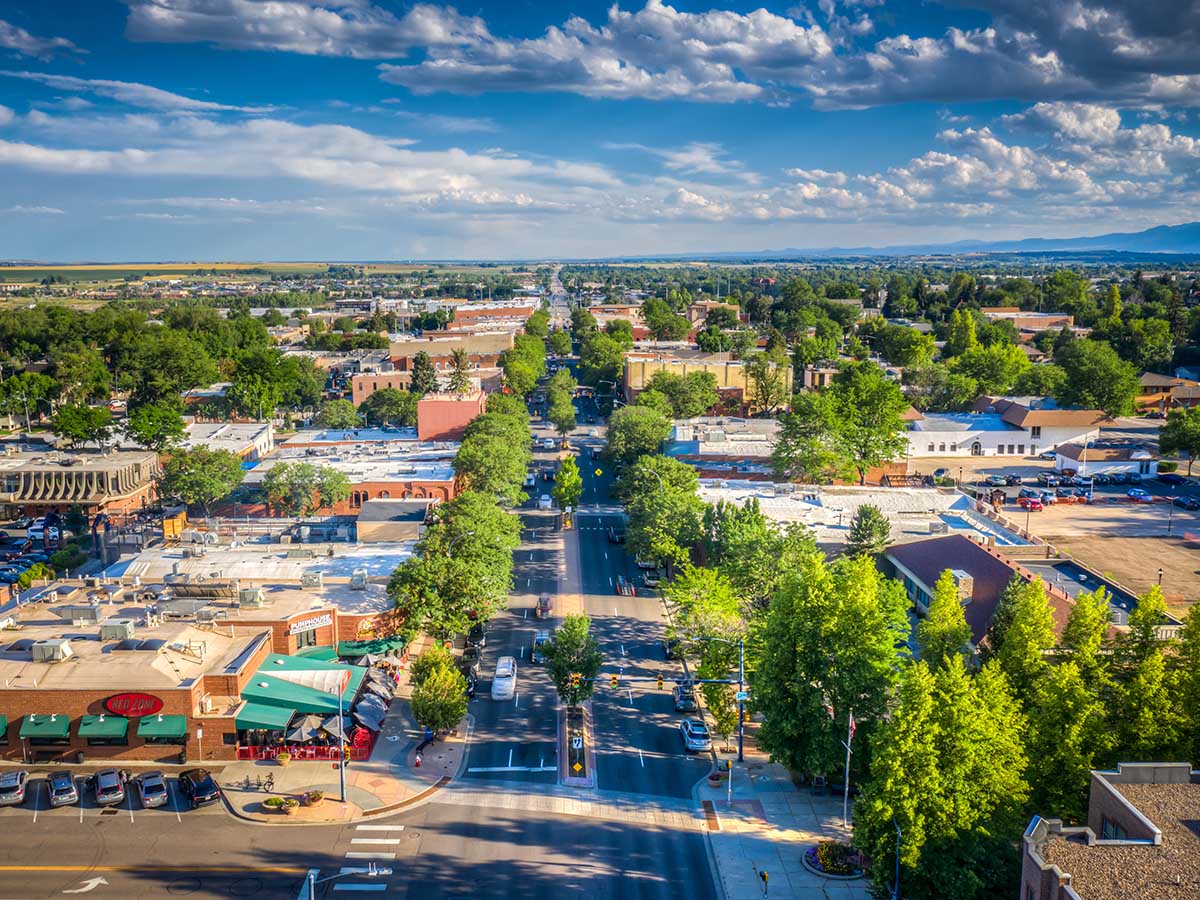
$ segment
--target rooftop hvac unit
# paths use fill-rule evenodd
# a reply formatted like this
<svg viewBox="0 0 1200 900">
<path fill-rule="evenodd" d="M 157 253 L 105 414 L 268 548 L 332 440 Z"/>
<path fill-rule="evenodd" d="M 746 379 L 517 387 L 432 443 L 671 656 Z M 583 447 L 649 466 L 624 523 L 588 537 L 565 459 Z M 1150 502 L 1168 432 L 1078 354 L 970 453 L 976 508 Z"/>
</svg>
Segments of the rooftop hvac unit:
<svg viewBox="0 0 1200 900">
<path fill-rule="evenodd" d="M 311 526 L 303 525 L 298 528 L 298 534 L 300 542 L 308 542 L 311 532 Z"/>
<path fill-rule="evenodd" d="M 323 574 L 320 572 L 306 572 L 301 574 L 300 584 L 302 588 L 321 588 L 323 585 Z"/>
<path fill-rule="evenodd" d="M 97 624 L 104 618 L 101 609 L 97 606 L 74 604 L 65 604 L 52 607 L 50 611 L 62 619 L 74 622 Z"/>
<path fill-rule="evenodd" d="M 122 640 L 129 639 L 134 636 L 135 624 L 133 619 L 109 618 L 100 622 L 99 635 L 101 640 Z"/>
<path fill-rule="evenodd" d="M 367 586 L 368 576 L 368 570 L 365 568 L 357 568 L 352 573 L 349 586 L 353 590 L 365 590 Z"/>
<path fill-rule="evenodd" d="M 69 640 L 65 639 L 48 639 L 35 641 L 31 649 L 33 662 L 57 662 L 67 660 L 73 655 Z"/>
<path fill-rule="evenodd" d="M 16 620 L 11 616 L 0 619 L 0 629 L 12 629 L 16 627 Z"/>
<path fill-rule="evenodd" d="M 101 579 L 98 577 L 86 577 L 82 579 L 84 587 L 95 588 L 101 586 Z"/>
<path fill-rule="evenodd" d="M 244 607 L 260 607 L 265 605 L 265 597 L 261 588 L 243 588 L 238 591 L 238 605 Z"/>
<path fill-rule="evenodd" d="M 279 538 L 280 544 L 285 545 L 290 545 L 292 542 L 292 536 L 285 534 L 281 534 Z"/>
<path fill-rule="evenodd" d="M 948 534 L 949 530 L 949 526 L 946 522 L 938 520 L 929 522 L 929 534 Z"/>
</svg>

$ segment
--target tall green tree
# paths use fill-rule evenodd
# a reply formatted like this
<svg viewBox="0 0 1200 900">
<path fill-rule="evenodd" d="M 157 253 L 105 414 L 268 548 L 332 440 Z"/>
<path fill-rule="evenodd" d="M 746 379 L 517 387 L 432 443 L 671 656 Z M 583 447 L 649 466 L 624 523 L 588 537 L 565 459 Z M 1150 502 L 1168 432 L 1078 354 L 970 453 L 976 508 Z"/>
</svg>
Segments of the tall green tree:
<svg viewBox="0 0 1200 900">
<path fill-rule="evenodd" d="M 1135 760 L 1164 760 L 1175 759 L 1180 751 L 1187 720 L 1178 705 L 1174 689 L 1174 679 L 1168 670 L 1162 652 L 1155 649 L 1139 661 L 1117 689 L 1115 722 L 1121 758 Z"/>
<path fill-rule="evenodd" d="M 435 735 L 447 732 L 456 727 L 467 713 L 468 700 L 465 677 L 453 665 L 443 665 L 436 668 L 411 692 L 410 704 L 414 719 L 421 725 L 431 730 Z"/>
<path fill-rule="evenodd" d="M 569 456 L 562 460 L 555 478 L 554 486 L 551 493 L 561 509 L 578 507 L 583 492 L 583 483 L 577 463 L 574 456 Z"/>
<path fill-rule="evenodd" d="M 126 435 L 142 446 L 160 453 L 169 448 L 178 445 L 186 436 L 186 429 L 177 404 L 165 402 L 141 404 L 129 413 L 125 427 Z"/>
<path fill-rule="evenodd" d="M 570 394 L 559 391 L 552 391 L 549 396 L 549 400 L 547 412 L 547 417 L 560 437 L 564 437 L 576 427 L 577 421 L 575 408 Z"/>
<path fill-rule="evenodd" d="M 0 413 L 9 416 L 29 416 L 31 420 L 40 419 L 44 407 L 50 406 L 50 398 L 58 391 L 58 384 L 47 375 L 25 371 L 6 377 L 0 382 Z"/>
<path fill-rule="evenodd" d="M 51 360 L 53 376 L 60 386 L 60 395 L 67 403 L 85 404 L 91 401 L 108 401 L 112 386 L 112 377 L 103 357 L 97 348 L 78 346 L 76 348 L 55 353 Z"/>
<path fill-rule="evenodd" d="M 420 351 L 413 357 L 410 382 L 410 392 L 416 396 L 421 397 L 429 393 L 433 393 L 439 391 L 439 384 L 437 372 L 427 352 Z"/>
<path fill-rule="evenodd" d="M 900 584 L 881 575 L 868 557 L 842 558 L 828 566 L 818 554 L 806 558 L 772 598 L 761 639 L 762 654 L 752 677 L 756 708 L 765 716 L 759 734 L 760 746 L 796 772 L 827 775 L 841 770 L 849 712 L 853 709 L 860 735 L 869 745 L 874 728 L 883 716 L 898 676 L 898 647 L 902 647 L 909 628 L 906 613 L 909 603 Z M 865 755 L 860 754 L 856 761 L 860 767 Z"/>
<path fill-rule="evenodd" d="M 335 399 L 324 402 L 316 414 L 315 423 L 322 428 L 339 430 L 357 428 L 361 423 L 358 412 L 351 401 L 343 399 Z"/>
<path fill-rule="evenodd" d="M 868 504 L 862 504 L 856 509 L 851 521 L 847 540 L 846 553 L 851 556 L 864 554 L 877 555 L 883 552 L 892 541 L 890 520 L 875 506 Z"/>
<path fill-rule="evenodd" d="M 1194 763 L 1200 759 L 1200 603 L 1192 605 L 1185 617 L 1179 637 L 1178 651 L 1172 660 L 1177 687 L 1178 707 L 1182 715 L 1183 742 L 1182 755 Z"/>
<path fill-rule="evenodd" d="M 693 418 L 704 414 L 719 401 L 716 379 L 711 372 L 694 372 L 683 376 L 664 371 L 655 373 L 645 385 L 645 392 L 657 392 L 666 398 L 671 408 L 671 417 L 676 418 Z"/>
<path fill-rule="evenodd" d="M 1106 658 L 1102 654 L 1111 619 L 1110 597 L 1103 586 L 1093 591 L 1082 592 L 1076 596 L 1060 639 L 1059 653 L 1074 662 L 1082 675 L 1094 682 L 1100 679 L 1107 666 Z"/>
<path fill-rule="evenodd" d="M 681 566 L 690 559 L 691 550 L 699 541 L 703 503 L 697 494 L 698 478 L 693 468 L 676 460 L 657 455 L 643 455 L 622 474 L 619 491 L 624 500 L 629 522 L 627 543 L 629 550 L 642 558 L 660 560 L 671 566 Z"/>
<path fill-rule="evenodd" d="M 283 389 L 280 383 L 268 380 L 259 374 L 251 372 L 237 377 L 227 390 L 226 397 L 232 406 L 246 416 L 262 421 L 270 419 L 283 400 Z"/>
<path fill-rule="evenodd" d="M 1127 617 L 1128 629 L 1120 643 L 1122 661 L 1129 666 L 1135 666 L 1150 656 L 1159 652 L 1162 645 L 1158 633 L 1159 629 L 1167 619 L 1167 606 L 1161 590 L 1157 585 L 1153 585 L 1148 591 L 1139 596 L 1137 604 Z"/>
<path fill-rule="evenodd" d="M 946 666 L 952 657 L 962 657 L 967 650 L 972 636 L 970 627 L 967 622 L 957 582 L 948 568 L 942 572 L 935 586 L 928 608 L 928 615 L 917 624 L 917 639 L 921 657 L 932 669 L 937 670 Z"/>
<path fill-rule="evenodd" d="M 671 422 L 654 409 L 641 406 L 625 406 L 613 412 L 608 421 L 606 454 L 617 463 L 630 464 L 643 455 L 657 453 L 661 445 L 670 434 Z"/>
<path fill-rule="evenodd" d="M 456 348 L 452 353 L 452 369 L 449 381 L 449 391 L 461 397 L 471 389 L 471 364 L 469 354 L 465 348 Z"/>
<path fill-rule="evenodd" d="M 547 341 L 547 347 L 549 352 L 559 356 L 566 356 L 570 354 L 572 349 L 570 334 L 564 331 L 555 331 L 548 336 Z"/>
<path fill-rule="evenodd" d="M 111 438 L 113 429 L 113 415 L 107 407 L 94 407 L 77 404 L 64 404 L 58 408 L 52 419 L 51 428 L 56 437 L 70 441 L 72 445 L 86 445 L 93 442 L 100 447 Z"/>
<path fill-rule="evenodd" d="M 394 426 L 414 426 L 417 420 L 417 408 L 419 397 L 413 393 L 392 388 L 384 388 L 372 393 L 359 404 L 358 411 L 365 415 L 368 423 L 375 426 L 389 425 Z"/>
<path fill-rule="evenodd" d="M 1138 374 L 1131 364 L 1121 359 L 1108 343 L 1089 340 L 1074 340 L 1054 353 L 1054 362 L 1066 372 L 1066 380 L 1056 398 L 1060 405 L 1099 409 L 1111 416 L 1127 415 L 1133 411 L 1134 401 L 1140 390 Z"/>
<path fill-rule="evenodd" d="M 285 462 L 273 466 L 263 478 L 262 489 L 270 504 L 284 516 L 311 516 L 319 509 L 331 507 L 350 496 L 350 482 L 345 473 L 333 467 L 302 462 Z"/>
<path fill-rule="evenodd" d="M 1047 654 L 1055 645 L 1052 614 L 1043 582 L 1039 577 L 1022 585 L 1016 593 L 1012 611 L 1012 617 L 997 653 L 997 660 L 1018 698 L 1027 703 L 1032 696 L 1037 684 L 1050 667 Z"/>
<path fill-rule="evenodd" d="M 960 307 L 953 312 L 950 319 L 945 345 L 942 352 L 943 356 L 947 358 L 959 357 L 977 347 L 976 324 L 974 314 L 968 309 Z"/>
<path fill-rule="evenodd" d="M 241 484 L 245 474 L 240 457 L 231 451 L 215 450 L 203 445 L 186 450 L 176 450 L 164 463 L 158 487 L 160 497 L 190 505 L 199 505 L 207 518 L 211 504 L 227 496 Z"/>
<path fill-rule="evenodd" d="M 548 672 L 562 702 L 569 707 L 577 706 L 592 696 L 603 658 L 595 638 L 590 631 L 591 618 L 583 614 L 567 615 L 542 651 L 546 661 Z M 574 683 L 573 675 L 579 675 L 579 684 Z"/>
<path fill-rule="evenodd" d="M 1160 454 L 1164 457 L 1180 456 L 1186 459 L 1188 476 L 1192 475 L 1192 469 L 1196 456 L 1200 454 L 1200 405 L 1188 408 L 1174 409 L 1168 412 L 1165 424 L 1160 428 L 1158 437 Z"/>
<path fill-rule="evenodd" d="M 509 505 L 517 505 L 525 499 L 523 485 L 531 459 L 531 433 L 527 417 L 493 412 L 488 412 L 475 418 L 468 426 L 453 463 L 455 473 L 468 490 L 480 492 L 496 498 Z"/>
<path fill-rule="evenodd" d="M 779 358 L 765 352 L 752 354 L 744 359 L 747 384 L 746 403 L 752 412 L 773 414 L 787 401 L 786 370 L 785 372 L 786 358 Z"/>
</svg>

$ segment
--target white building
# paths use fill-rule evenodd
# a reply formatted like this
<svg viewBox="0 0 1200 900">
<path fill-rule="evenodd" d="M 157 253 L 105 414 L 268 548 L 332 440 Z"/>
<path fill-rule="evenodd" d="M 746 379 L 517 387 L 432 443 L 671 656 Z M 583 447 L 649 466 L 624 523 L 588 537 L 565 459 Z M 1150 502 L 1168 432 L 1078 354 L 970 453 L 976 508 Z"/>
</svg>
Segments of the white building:
<svg viewBox="0 0 1200 900">
<path fill-rule="evenodd" d="M 181 445 L 185 450 L 204 445 L 214 450 L 224 450 L 233 452 L 245 460 L 252 461 L 259 460 L 269 455 L 275 448 L 274 431 L 272 423 L 192 423 L 186 426 L 186 435 Z"/>
<path fill-rule="evenodd" d="M 1158 457 L 1151 449 L 1141 444 L 1117 441 L 1095 440 L 1085 445 L 1081 442 L 1062 445 L 1057 448 L 1056 470 L 1073 469 L 1080 476 L 1091 476 L 1099 474 L 1135 473 L 1144 477 L 1156 477 L 1158 470 Z"/>
<path fill-rule="evenodd" d="M 908 424 L 909 456 L 1032 456 L 1068 443 L 1085 442 L 1098 433 L 1101 426 L 1111 421 L 1101 410 L 1060 409 L 1049 398 L 1027 397 L 983 397 L 976 403 L 974 412 L 921 415 Z"/>
</svg>

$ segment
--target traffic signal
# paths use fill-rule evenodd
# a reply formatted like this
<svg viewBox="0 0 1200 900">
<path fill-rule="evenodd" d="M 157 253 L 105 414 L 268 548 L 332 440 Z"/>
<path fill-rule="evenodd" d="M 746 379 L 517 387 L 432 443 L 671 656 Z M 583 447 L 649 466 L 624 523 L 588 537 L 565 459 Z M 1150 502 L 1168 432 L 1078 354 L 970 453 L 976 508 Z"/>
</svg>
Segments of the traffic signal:
<svg viewBox="0 0 1200 900">
<path fill-rule="evenodd" d="M 614 674 L 611 676 L 610 683 L 612 688 L 615 689 L 618 687 L 618 676 Z"/>
<path fill-rule="evenodd" d="M 664 676 L 660 673 L 657 677 L 657 689 L 662 690 L 664 686 Z"/>
<path fill-rule="evenodd" d="M 571 678 L 571 686 L 574 688 L 579 688 L 581 683 L 581 677 L 580 673 L 571 673 L 570 680 Z"/>
</svg>

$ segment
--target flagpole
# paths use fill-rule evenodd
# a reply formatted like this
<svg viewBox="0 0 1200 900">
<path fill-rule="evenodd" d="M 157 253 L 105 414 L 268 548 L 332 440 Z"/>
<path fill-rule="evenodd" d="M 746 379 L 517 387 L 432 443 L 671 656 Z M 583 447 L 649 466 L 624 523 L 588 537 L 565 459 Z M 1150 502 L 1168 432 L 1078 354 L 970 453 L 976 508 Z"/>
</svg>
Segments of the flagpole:
<svg viewBox="0 0 1200 900">
<path fill-rule="evenodd" d="M 851 708 L 849 712 L 847 737 L 845 744 L 846 751 L 843 800 L 843 823 L 844 827 L 848 828 L 848 797 L 850 773 L 851 751 L 851 745 L 854 729 L 853 711 Z"/>
</svg>

